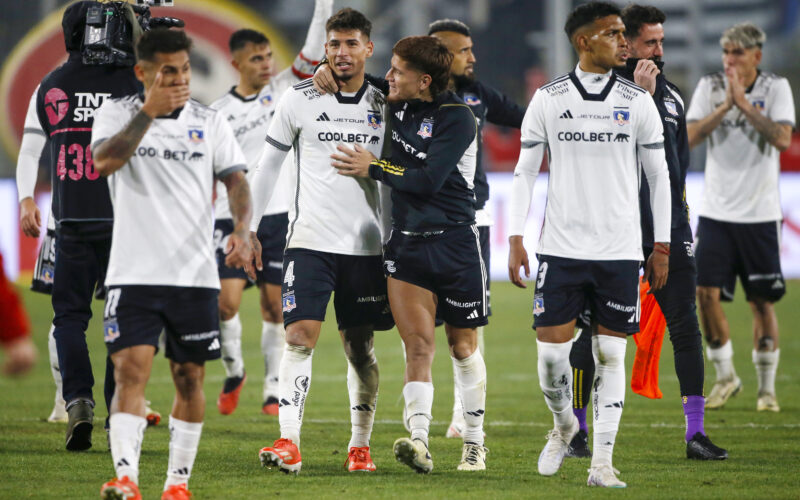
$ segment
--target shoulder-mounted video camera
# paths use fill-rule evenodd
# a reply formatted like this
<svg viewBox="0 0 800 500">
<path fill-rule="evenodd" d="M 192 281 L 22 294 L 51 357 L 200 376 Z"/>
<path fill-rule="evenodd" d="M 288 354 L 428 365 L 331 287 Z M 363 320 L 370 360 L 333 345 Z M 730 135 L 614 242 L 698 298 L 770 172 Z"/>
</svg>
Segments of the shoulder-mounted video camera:
<svg viewBox="0 0 800 500">
<path fill-rule="evenodd" d="M 167 17 L 151 17 L 150 7 L 169 7 L 174 5 L 174 0 L 136 0 L 136 6 L 124 1 L 114 1 L 103 3 L 92 1 L 87 9 L 83 39 L 81 46 L 82 63 L 88 65 L 134 66 L 135 62 L 134 44 L 143 31 L 158 28 L 183 27 L 185 22 L 177 18 Z"/>
</svg>

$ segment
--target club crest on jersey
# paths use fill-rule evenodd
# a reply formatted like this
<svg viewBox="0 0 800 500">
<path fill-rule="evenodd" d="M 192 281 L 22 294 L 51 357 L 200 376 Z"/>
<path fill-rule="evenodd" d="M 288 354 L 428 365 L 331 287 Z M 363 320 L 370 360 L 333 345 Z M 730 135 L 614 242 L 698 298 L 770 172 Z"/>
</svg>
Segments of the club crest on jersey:
<svg viewBox="0 0 800 500">
<path fill-rule="evenodd" d="M 270 95 L 266 95 L 260 98 L 260 102 L 263 106 L 267 106 L 271 104 L 273 100 L 272 96 Z"/>
<path fill-rule="evenodd" d="M 621 126 L 629 124 L 630 112 L 626 110 L 616 109 L 613 112 L 613 119 L 615 123 Z"/>
<path fill-rule="evenodd" d="M 282 312 L 286 313 L 290 312 L 296 308 L 296 302 L 294 293 L 288 293 L 283 296 L 282 301 Z"/>
<path fill-rule="evenodd" d="M 54 275 L 54 267 L 49 265 L 45 265 L 47 266 L 43 266 L 40 275 L 40 280 L 47 284 L 52 284 Z"/>
<path fill-rule="evenodd" d="M 374 129 L 379 129 L 381 126 L 381 115 L 379 111 L 369 110 L 367 116 L 367 122 L 370 127 Z"/>
<path fill-rule="evenodd" d="M 676 104 L 674 102 L 666 101 L 665 100 L 664 104 L 667 111 L 671 114 L 675 116 L 678 116 L 678 112 Z"/>
<path fill-rule="evenodd" d="M 761 99 L 762 100 L 756 100 L 752 101 L 752 104 L 756 109 L 760 111 L 764 111 L 765 107 L 765 100 Z"/>
<path fill-rule="evenodd" d="M 467 105 L 472 106 L 477 106 L 477 105 L 481 104 L 481 100 L 479 99 L 477 95 L 469 93 L 465 93 L 463 97 L 463 100 Z"/>
<path fill-rule="evenodd" d="M 188 137 L 190 141 L 196 144 L 202 143 L 204 140 L 204 131 L 200 129 L 188 129 Z"/>
<path fill-rule="evenodd" d="M 422 124 L 421 122 L 420 129 L 416 134 L 424 138 L 428 138 L 432 137 L 433 127 L 433 120 L 429 119 L 423 119 Z"/>
</svg>

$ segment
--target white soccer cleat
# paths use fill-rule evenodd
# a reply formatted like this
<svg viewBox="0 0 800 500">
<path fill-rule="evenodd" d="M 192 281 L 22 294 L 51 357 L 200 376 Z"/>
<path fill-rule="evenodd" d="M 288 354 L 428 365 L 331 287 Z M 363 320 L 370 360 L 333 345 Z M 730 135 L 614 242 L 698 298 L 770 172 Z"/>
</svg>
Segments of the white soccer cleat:
<svg viewBox="0 0 800 500">
<path fill-rule="evenodd" d="M 617 477 L 619 471 L 608 464 L 588 469 L 589 475 L 587 482 L 587 486 L 595 486 L 609 488 L 626 488 L 626 483 L 621 481 Z"/>
<path fill-rule="evenodd" d="M 737 375 L 733 379 L 716 381 L 712 389 L 705 402 L 705 408 L 710 409 L 717 409 L 723 407 L 728 400 L 739 393 L 743 386 L 741 380 Z"/>
<path fill-rule="evenodd" d="M 462 434 L 464 426 L 464 422 L 458 422 L 454 419 L 450 424 L 445 435 L 446 438 L 462 438 Z"/>
<path fill-rule="evenodd" d="M 65 402 L 64 402 L 57 390 L 57 392 L 53 409 L 50 415 L 47 419 L 47 422 L 54 423 L 68 423 L 68 415 L 65 408 Z"/>
<path fill-rule="evenodd" d="M 482 445 L 478 445 L 473 443 L 465 443 L 463 447 L 461 462 L 457 468 L 460 471 L 481 471 L 486 469 L 486 454 L 488 453 L 488 449 Z"/>
<path fill-rule="evenodd" d="M 538 473 L 545 476 L 552 476 L 558 472 L 569 449 L 569 444 L 580 428 L 577 418 L 573 418 L 573 424 L 569 432 L 563 433 L 557 428 L 552 429 L 547 436 L 548 440 L 538 459 Z"/>
<path fill-rule="evenodd" d="M 398 462 L 404 464 L 419 473 L 430 473 L 433 468 L 433 462 L 427 446 L 421 439 L 412 439 L 404 437 L 396 440 L 393 446 L 394 453 Z"/>
<path fill-rule="evenodd" d="M 769 393 L 760 393 L 758 397 L 757 404 L 757 411 L 764 411 L 779 412 L 780 410 L 775 394 Z"/>
</svg>

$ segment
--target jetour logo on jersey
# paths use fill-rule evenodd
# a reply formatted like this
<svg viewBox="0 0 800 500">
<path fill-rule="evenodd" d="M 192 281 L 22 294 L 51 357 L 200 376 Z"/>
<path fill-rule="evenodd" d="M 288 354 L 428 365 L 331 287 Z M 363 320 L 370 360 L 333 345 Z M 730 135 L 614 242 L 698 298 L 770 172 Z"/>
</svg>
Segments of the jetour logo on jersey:
<svg viewBox="0 0 800 500">
<path fill-rule="evenodd" d="M 612 115 L 614 122 L 618 125 L 623 126 L 629 123 L 630 116 L 630 112 L 626 109 L 619 108 L 615 108 Z"/>
<path fill-rule="evenodd" d="M 374 129 L 379 129 L 381 126 L 381 115 L 380 111 L 370 110 L 367 115 L 367 122 L 370 127 Z"/>
<path fill-rule="evenodd" d="M 62 90 L 58 88 L 52 88 L 45 94 L 45 109 L 50 125 L 55 125 L 65 118 L 69 110 L 69 102 L 67 94 Z"/>
<path fill-rule="evenodd" d="M 188 129 L 188 136 L 190 141 L 196 144 L 202 143 L 204 140 L 204 131 L 201 129 Z"/>
</svg>

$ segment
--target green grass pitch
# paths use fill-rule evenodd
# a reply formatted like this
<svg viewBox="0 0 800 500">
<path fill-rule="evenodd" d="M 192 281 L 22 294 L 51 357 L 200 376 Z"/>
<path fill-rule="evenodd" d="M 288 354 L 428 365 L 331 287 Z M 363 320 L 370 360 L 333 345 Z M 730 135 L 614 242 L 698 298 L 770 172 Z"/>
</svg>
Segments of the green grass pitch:
<svg viewBox="0 0 800 500">
<path fill-rule="evenodd" d="M 349 437 L 349 412 L 345 379 L 346 363 L 330 310 L 316 353 L 302 436 L 303 470 L 297 477 L 261 469 L 257 456 L 259 449 L 279 437 L 277 418 L 260 414 L 263 368 L 260 353 L 260 319 L 255 291 L 246 292 L 241 314 L 244 326 L 243 347 L 249 377 L 237 410 L 232 416 L 220 416 L 214 404 L 225 374 L 219 361 L 208 365 L 206 380 L 207 411 L 201 444 L 189 486 L 197 498 L 416 498 L 577 498 L 584 497 L 667 498 L 800 498 L 800 398 L 798 392 L 800 340 L 795 330 L 800 321 L 800 282 L 792 282 L 787 297 L 776 306 L 781 328 L 781 359 L 776 387 L 782 411 L 777 414 L 756 412 L 756 379 L 751 359 L 751 315 L 739 289 L 736 302 L 726 306 L 732 332 L 737 370 L 745 389 L 722 410 L 706 413 L 706 428 L 715 443 L 730 450 L 728 461 L 711 463 L 685 460 L 683 419 L 669 341 L 665 339 L 660 375 L 663 400 L 647 400 L 628 391 L 614 458 L 627 490 L 602 491 L 585 487 L 589 459 L 568 459 L 557 476 L 546 478 L 536 474 L 536 462 L 553 422 L 537 383 L 535 337 L 530 327 L 532 290 L 517 290 L 507 283 L 493 284 L 493 315 L 485 333 L 488 386 L 486 424 L 488 454 L 487 471 L 480 473 L 456 472 L 462 443 L 444 438 L 452 406 L 452 371 L 443 333 L 437 331 L 438 353 L 434 367 L 435 401 L 430 446 L 435 465 L 432 475 L 419 476 L 393 460 L 392 441 L 406 434 L 401 423 L 402 354 L 397 331 L 378 333 L 375 346 L 381 373 L 380 396 L 371 448 L 378 471 L 372 474 L 348 474 L 343 468 Z M 101 484 L 115 475 L 102 426 L 106 411 L 102 402 L 103 360 L 105 356 L 101 330 L 102 303 L 95 302 L 88 340 L 95 370 L 97 409 L 92 450 L 75 454 L 64 450 L 64 425 L 45 423 L 53 402 L 53 385 L 47 364 L 46 335 L 52 315 L 49 297 L 21 290 L 33 324 L 41 359 L 32 375 L 20 380 L 0 378 L 0 498 L 97 498 Z M 159 426 L 147 430 L 142 450 L 140 479 L 143 498 L 158 498 L 164 481 L 168 452 L 167 418 L 174 392 L 166 360 L 158 355 L 146 395 L 165 418 Z M 628 344 L 628 377 L 635 349 L 632 339 Z M 706 391 L 713 382 L 713 368 L 707 363 Z"/>
</svg>

